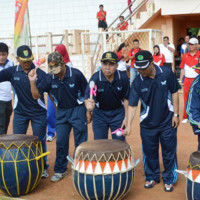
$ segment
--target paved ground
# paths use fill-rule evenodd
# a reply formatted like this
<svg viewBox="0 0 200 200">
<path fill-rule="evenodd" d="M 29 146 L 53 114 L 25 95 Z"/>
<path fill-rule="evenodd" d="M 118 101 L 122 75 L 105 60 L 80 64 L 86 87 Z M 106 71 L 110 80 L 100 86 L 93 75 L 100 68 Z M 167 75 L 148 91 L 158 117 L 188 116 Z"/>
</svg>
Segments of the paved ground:
<svg viewBox="0 0 200 200">
<path fill-rule="evenodd" d="M 48 143 L 48 149 L 51 153 L 48 157 L 48 162 L 50 166 L 49 172 L 50 176 L 49 178 L 41 180 L 40 184 L 38 186 L 33 192 L 28 195 L 20 197 L 23 199 L 38 200 L 77 200 L 81 199 L 74 188 L 72 181 L 72 173 L 69 165 L 68 164 L 69 172 L 69 176 L 57 183 L 50 183 L 50 177 L 54 174 L 53 169 L 55 158 L 55 141 Z M 185 200 L 185 179 L 183 176 L 179 175 L 178 181 L 175 187 L 174 192 L 170 193 L 164 192 L 164 187 L 162 182 L 154 187 L 153 189 L 148 190 L 143 188 L 144 182 L 144 174 L 142 161 L 136 169 L 134 184 L 131 190 L 128 195 L 123 199 L 128 200 L 134 200 L 132 199 L 141 200 L 179 200 Z M 184 125 L 180 124 L 178 131 L 178 161 L 179 169 L 186 169 L 186 167 L 189 157 L 192 152 L 197 150 L 197 137 L 193 135 L 192 129 L 189 124 Z M 133 150 L 135 159 L 140 158 L 142 159 L 141 141 L 139 131 L 139 108 L 137 114 L 132 126 L 134 131 L 132 135 L 127 138 L 127 141 L 131 146 Z M 73 155 L 74 147 L 73 134 L 71 134 L 70 143 L 70 155 Z M 180 94 L 180 113 L 182 117 L 183 103 L 183 96 L 184 95 Z M 93 140 L 93 132 L 92 134 L 91 123 L 89 126 L 89 140 Z M 9 127 L 9 132 L 12 133 L 12 124 Z M 162 159 L 160 159 L 161 166 L 161 170 L 163 170 Z M 31 134 L 31 130 L 29 126 L 28 134 Z M 0 192 L 0 198 L 4 195 Z"/>
</svg>

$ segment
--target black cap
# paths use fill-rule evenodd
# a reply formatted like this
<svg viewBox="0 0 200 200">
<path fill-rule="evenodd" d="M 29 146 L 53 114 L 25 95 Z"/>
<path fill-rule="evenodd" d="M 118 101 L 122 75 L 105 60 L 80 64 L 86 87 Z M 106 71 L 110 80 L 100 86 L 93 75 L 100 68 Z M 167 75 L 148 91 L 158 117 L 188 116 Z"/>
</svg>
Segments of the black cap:
<svg viewBox="0 0 200 200">
<path fill-rule="evenodd" d="M 153 57 L 151 53 L 152 52 L 147 51 L 143 50 L 145 51 L 140 51 L 135 54 L 135 60 L 134 67 L 137 69 L 143 69 L 147 68 L 150 64 L 152 61 L 153 63 Z"/>
<path fill-rule="evenodd" d="M 32 53 L 31 48 L 30 50 L 29 46 L 25 45 L 21 45 L 23 46 L 18 47 L 17 52 L 17 56 L 21 62 L 25 62 L 30 61 L 34 59 Z"/>
<path fill-rule="evenodd" d="M 118 62 L 118 57 L 116 53 L 109 51 L 111 52 L 105 52 L 102 56 L 101 62 L 105 62 L 108 61 L 115 64 Z"/>
</svg>

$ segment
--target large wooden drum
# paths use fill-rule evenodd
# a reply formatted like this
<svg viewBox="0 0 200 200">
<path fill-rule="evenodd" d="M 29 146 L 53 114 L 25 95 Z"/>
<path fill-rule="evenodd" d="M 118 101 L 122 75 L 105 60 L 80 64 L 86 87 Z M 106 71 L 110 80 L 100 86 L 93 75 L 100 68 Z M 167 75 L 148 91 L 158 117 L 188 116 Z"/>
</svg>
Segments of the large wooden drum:
<svg viewBox="0 0 200 200">
<path fill-rule="evenodd" d="M 125 196 L 130 189 L 133 183 L 134 177 L 134 160 L 132 151 L 129 145 L 125 142 L 117 140 L 96 140 L 82 143 L 76 150 L 75 154 L 74 165 L 72 166 L 73 172 L 73 180 L 75 188 L 83 199 L 113 199 L 120 199 Z"/>
<path fill-rule="evenodd" d="M 42 146 L 40 141 L 37 136 L 30 136 L 17 134 L 15 135 L 1 135 L 0 138 L 0 190 L 10 196 L 19 196 L 23 194 L 26 194 L 33 190 L 38 184 L 41 178 L 42 173 L 44 169 L 44 161 L 43 157 L 48 153 L 43 154 Z"/>
<path fill-rule="evenodd" d="M 186 189 L 186 194 L 187 200 L 200 200 L 200 151 L 196 151 L 198 152 L 193 152 L 190 157 L 187 167 L 187 172 Z"/>
</svg>

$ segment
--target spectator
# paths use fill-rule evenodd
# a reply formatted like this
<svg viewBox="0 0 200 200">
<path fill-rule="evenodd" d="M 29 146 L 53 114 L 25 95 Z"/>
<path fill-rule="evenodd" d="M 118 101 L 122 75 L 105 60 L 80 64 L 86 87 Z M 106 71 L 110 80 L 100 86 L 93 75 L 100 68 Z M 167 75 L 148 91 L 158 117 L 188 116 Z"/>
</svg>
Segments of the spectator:
<svg viewBox="0 0 200 200">
<path fill-rule="evenodd" d="M 125 44 L 126 43 L 122 43 L 119 48 L 117 53 L 118 59 L 118 67 L 117 69 L 126 73 L 126 64 L 128 57 L 128 50 Z"/>
<path fill-rule="evenodd" d="M 189 41 L 189 47 L 190 51 L 183 56 L 180 66 L 181 69 L 180 82 L 184 88 L 184 106 L 183 119 L 182 123 L 184 123 L 184 124 L 188 122 L 186 110 L 186 104 L 190 87 L 195 78 L 197 77 L 198 73 L 192 67 L 198 63 L 198 58 L 199 60 L 200 53 L 198 50 L 198 40 L 195 38 L 191 38 Z M 184 83 L 182 82 L 185 75 L 184 82 Z"/>
<path fill-rule="evenodd" d="M 165 63 L 166 63 L 165 59 L 164 54 L 161 54 L 160 51 L 159 45 L 155 45 L 154 48 L 153 60 L 154 64 L 156 64 L 158 66 L 163 66 L 164 64 Z"/>
<path fill-rule="evenodd" d="M 180 37 L 182 38 L 179 38 L 177 46 L 177 50 L 176 48 L 178 55 L 179 56 L 180 56 L 180 52 L 182 44 L 184 44 L 184 38 Z"/>
<path fill-rule="evenodd" d="M 165 64 L 164 62 L 164 66 L 167 66 L 172 68 L 173 58 L 173 53 L 175 50 L 175 48 L 173 44 L 171 43 L 169 43 L 169 37 L 167 36 L 166 35 L 163 39 L 163 44 L 161 44 L 159 45 L 161 54 L 164 54 L 166 62 Z"/>
<path fill-rule="evenodd" d="M 200 95 L 199 91 L 200 85 L 200 75 L 198 75 L 194 80 L 190 88 L 188 97 L 187 101 L 186 110 L 188 118 L 193 129 L 194 134 L 197 135 L 198 135 L 198 151 L 200 151 Z M 198 70 L 198 74 L 200 70 L 200 56 L 199 59 L 198 64 L 193 67 L 193 68 Z"/>
<path fill-rule="evenodd" d="M 100 11 L 98 12 L 97 13 L 98 24 L 98 28 L 103 28 L 105 31 L 107 27 L 106 16 L 107 15 L 106 11 L 103 10 L 104 6 L 103 5 L 99 5 L 99 7 Z"/>
<path fill-rule="evenodd" d="M 136 38 L 133 42 L 133 48 L 129 50 L 128 59 L 131 60 L 130 76 L 130 86 L 137 75 L 138 73 L 136 69 L 134 68 L 135 58 L 135 54 L 140 51 L 143 50 L 139 47 L 140 43 L 139 45 L 139 40 L 137 39 Z"/>
<path fill-rule="evenodd" d="M 7 134 L 7 130 L 9 125 L 10 119 L 10 117 L 12 113 L 12 104 L 11 87 L 11 83 L 7 81 L 0 83 L 0 134 Z M 14 66 L 14 63 L 10 60 L 8 59 L 8 55 L 9 51 L 8 50 L 8 46 L 4 43 L 0 43 L 0 71 Z"/>
<path fill-rule="evenodd" d="M 181 45 L 180 54 L 181 52 L 181 59 L 185 53 L 190 52 L 186 50 L 189 50 L 189 44 L 188 44 L 190 37 L 191 36 L 187 35 L 185 36 L 185 40 L 184 44 Z"/>
<path fill-rule="evenodd" d="M 118 23 L 117 28 L 117 30 L 123 31 L 128 29 L 128 22 L 125 22 L 124 20 L 124 16 L 121 16 L 119 17 L 120 23 Z"/>
</svg>

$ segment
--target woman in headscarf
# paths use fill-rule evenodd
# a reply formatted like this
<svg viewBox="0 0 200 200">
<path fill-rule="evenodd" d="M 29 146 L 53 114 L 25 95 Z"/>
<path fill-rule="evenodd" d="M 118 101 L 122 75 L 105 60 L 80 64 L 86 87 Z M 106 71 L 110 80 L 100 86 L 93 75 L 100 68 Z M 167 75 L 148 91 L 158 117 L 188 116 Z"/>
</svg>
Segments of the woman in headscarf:
<svg viewBox="0 0 200 200">
<path fill-rule="evenodd" d="M 66 48 L 63 44 L 59 44 L 61 45 L 56 46 L 55 51 L 56 52 L 60 53 L 63 57 L 63 59 L 67 66 L 72 67 L 73 67 L 72 62 L 70 60 L 69 55 Z"/>
<path fill-rule="evenodd" d="M 165 58 L 164 54 L 162 54 L 160 53 L 160 49 L 158 45 L 155 45 L 153 49 L 154 49 L 153 60 L 154 63 L 158 66 L 163 66 L 166 61 L 165 62 Z"/>
</svg>

